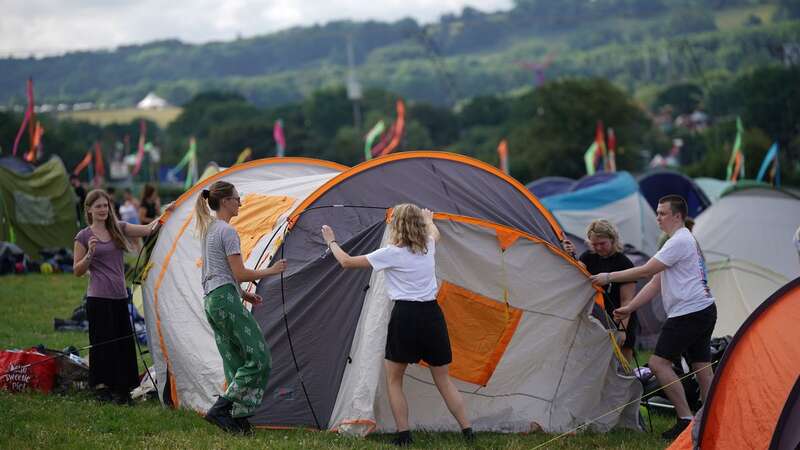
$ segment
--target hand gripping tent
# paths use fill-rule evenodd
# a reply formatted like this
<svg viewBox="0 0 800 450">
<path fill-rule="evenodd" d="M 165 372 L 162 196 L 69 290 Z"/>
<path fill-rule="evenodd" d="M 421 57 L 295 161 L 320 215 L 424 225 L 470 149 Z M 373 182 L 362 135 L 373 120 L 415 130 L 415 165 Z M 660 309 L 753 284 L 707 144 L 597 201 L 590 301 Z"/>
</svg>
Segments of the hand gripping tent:
<svg viewBox="0 0 800 450">
<path fill-rule="evenodd" d="M 604 173 L 585 177 L 574 184 L 572 191 L 543 198 L 542 202 L 555 216 L 565 231 L 578 236 L 585 236 L 585 230 L 594 219 L 606 218 L 617 227 L 624 243 L 630 244 L 647 255 L 653 255 L 656 251 L 659 232 L 654 213 L 638 190 L 639 186 L 630 174 L 626 172 Z"/>
<path fill-rule="evenodd" d="M 796 278 L 774 293 L 749 316 L 731 341 L 716 371 L 708 396 L 707 406 L 699 414 L 700 420 L 694 422 L 669 448 L 673 450 L 700 448 L 704 450 L 751 449 L 792 450 L 800 448 L 800 345 L 800 327 L 796 326 L 800 318 L 800 278 Z"/>
<path fill-rule="evenodd" d="M 147 276 L 142 288 L 145 317 L 160 397 L 167 403 L 204 411 L 214 402 L 213 396 L 219 394 L 224 383 L 222 363 L 215 346 L 213 333 L 205 318 L 201 278 L 201 241 L 195 234 L 194 205 L 199 193 L 219 179 L 236 185 L 242 199 L 239 215 L 231 222 L 240 235 L 243 259 L 247 267 L 254 267 L 268 245 L 276 245 L 273 237 L 280 234 L 279 229 L 284 220 L 311 192 L 346 168 L 334 163 L 304 158 L 269 158 L 244 163 L 218 173 L 198 183 L 176 201 L 176 209 L 164 224 L 151 254 Z"/>
<path fill-rule="evenodd" d="M 436 272 L 440 286 L 437 298 L 444 311 L 454 352 L 451 374 L 464 397 L 475 429 L 500 431 L 567 430 L 632 401 L 628 407 L 601 417 L 593 426 L 603 431 L 617 425 L 636 428 L 640 386 L 632 377 L 619 377 L 607 331 L 590 314 L 598 295 L 583 270 L 559 248 L 561 231 L 554 219 L 522 185 L 493 167 L 467 157 L 439 152 L 406 152 L 367 161 L 333 178 L 305 200 L 291 216 L 289 229 L 275 257 L 287 258 L 289 267 L 282 277 L 262 280 L 256 290 L 265 300 L 253 310 L 272 352 L 273 368 L 263 403 L 251 422 L 264 426 L 305 426 L 363 435 L 373 430 L 388 431 L 394 428 L 384 387 L 383 362 L 387 326 L 391 305 L 383 287 L 383 273 L 341 269 L 320 237 L 321 225 L 331 225 L 341 246 L 352 254 L 363 254 L 379 248 L 386 240 L 387 217 L 393 205 L 409 201 L 437 212 L 435 220 L 443 236 L 436 250 Z M 427 368 L 410 366 L 404 383 L 410 407 L 412 427 L 453 431 L 457 428 L 436 391 Z"/>
</svg>

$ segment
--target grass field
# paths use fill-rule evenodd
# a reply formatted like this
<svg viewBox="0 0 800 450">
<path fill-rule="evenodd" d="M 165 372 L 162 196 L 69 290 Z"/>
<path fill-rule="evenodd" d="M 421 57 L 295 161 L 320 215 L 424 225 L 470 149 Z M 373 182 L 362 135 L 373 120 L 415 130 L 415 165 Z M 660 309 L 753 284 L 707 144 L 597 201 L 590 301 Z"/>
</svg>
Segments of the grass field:
<svg viewBox="0 0 800 450">
<path fill-rule="evenodd" d="M 301 430 L 258 430 L 254 437 L 240 437 L 227 435 L 201 419 L 197 412 L 167 409 L 152 400 L 131 407 L 102 404 L 95 401 L 86 393 L 61 396 L 32 393 L 14 394 L 0 392 L 0 449 L 46 448 L 51 449 L 161 448 L 167 449 L 186 448 L 208 449 L 227 448 L 346 448 L 358 449 L 391 448 L 388 435 L 372 435 L 364 439 L 349 438 L 332 433 Z M 81 299 L 86 281 L 69 275 L 37 275 L 0 277 L 0 348 L 24 348 L 40 344 L 57 350 L 71 344 L 78 347 L 89 345 L 86 333 L 53 332 L 53 317 L 68 318 Z M 605 434 L 579 433 L 548 442 L 557 436 L 544 434 L 508 434 L 480 433 L 475 446 L 465 447 L 457 434 L 439 433 L 415 433 L 415 448 L 455 449 L 460 448 L 505 449 L 530 449 L 546 443 L 541 449 L 663 449 L 667 444 L 657 436 L 672 424 L 672 418 L 653 415 L 654 434 L 621 430 Z"/>
<path fill-rule="evenodd" d="M 136 119 L 143 118 L 151 120 L 157 123 L 159 127 L 164 128 L 171 122 L 180 115 L 182 109 L 178 107 L 169 107 L 159 110 L 145 110 L 134 108 L 129 108 L 101 110 L 72 111 L 68 112 L 58 113 L 58 117 L 62 119 L 71 119 L 80 121 L 84 121 L 99 125 L 106 125 L 114 123 L 121 124 L 126 124 Z"/>
</svg>

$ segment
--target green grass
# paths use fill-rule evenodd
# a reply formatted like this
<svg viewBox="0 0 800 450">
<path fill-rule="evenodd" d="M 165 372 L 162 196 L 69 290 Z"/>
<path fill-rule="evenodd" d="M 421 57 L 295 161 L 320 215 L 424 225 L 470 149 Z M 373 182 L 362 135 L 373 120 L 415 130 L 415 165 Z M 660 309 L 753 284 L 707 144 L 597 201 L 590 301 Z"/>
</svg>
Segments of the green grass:
<svg viewBox="0 0 800 450">
<path fill-rule="evenodd" d="M 121 124 L 127 124 L 136 119 L 143 118 L 151 120 L 157 123 L 161 128 L 165 128 L 167 125 L 178 117 L 183 110 L 178 107 L 168 107 L 157 110 L 145 110 L 134 108 L 128 108 L 101 110 L 73 111 L 69 112 L 57 113 L 60 118 L 84 121 L 99 125 L 106 125 L 114 123 Z"/>
<path fill-rule="evenodd" d="M 350 438 L 331 433 L 300 430 L 259 430 L 254 437 L 228 436 L 204 421 L 194 411 L 166 409 L 154 401 L 140 403 L 133 407 L 99 404 L 87 394 L 45 395 L 34 393 L 11 394 L 0 391 L 0 448 L 24 449 L 29 448 L 84 449 L 129 448 L 190 448 L 207 449 L 230 448 L 337 448 L 360 449 L 391 448 L 388 435 L 372 435 L 364 439 Z M 25 348 L 41 343 L 57 349 L 70 345 L 80 347 L 89 344 L 85 333 L 63 333 L 53 331 L 52 321 L 54 317 L 68 318 L 81 299 L 86 280 L 67 275 L 0 276 L 0 348 Z M 542 447 L 549 449 L 663 449 L 666 445 L 657 435 L 672 425 L 672 418 L 654 415 L 655 434 L 620 430 L 605 434 L 580 433 L 563 437 Z M 531 449 L 552 439 L 557 435 L 480 433 L 475 448 L 490 449 Z M 455 449 L 464 447 L 458 435 L 451 433 L 419 433 L 415 434 L 415 448 Z"/>
</svg>

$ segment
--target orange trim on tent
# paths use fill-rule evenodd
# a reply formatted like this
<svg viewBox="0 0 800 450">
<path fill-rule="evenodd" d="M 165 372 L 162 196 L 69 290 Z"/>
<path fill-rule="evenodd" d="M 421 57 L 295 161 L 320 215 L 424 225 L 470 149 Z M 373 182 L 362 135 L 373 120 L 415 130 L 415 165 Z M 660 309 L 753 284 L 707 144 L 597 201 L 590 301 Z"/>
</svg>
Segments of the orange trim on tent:
<svg viewBox="0 0 800 450">
<path fill-rule="evenodd" d="M 334 186 L 346 179 L 378 166 L 399 160 L 418 158 L 426 158 L 447 160 L 460 162 L 486 171 L 508 182 L 532 202 L 548 222 L 558 239 L 563 240 L 565 234 L 552 215 L 531 192 L 515 179 L 492 166 L 476 159 L 453 153 L 432 151 L 413 151 L 411 152 L 403 152 L 384 156 L 364 162 L 345 171 L 330 180 L 319 188 L 302 202 L 295 210 L 291 218 L 293 224 L 302 212 Z"/>
<path fill-rule="evenodd" d="M 518 233 L 506 230 L 496 229 L 496 234 L 500 248 L 504 251 L 511 247 L 516 240 L 520 237 Z"/>
<path fill-rule="evenodd" d="M 246 195 L 242 200 L 238 215 L 232 218 L 230 223 L 236 230 L 240 237 L 241 243 L 241 254 L 244 263 L 248 260 L 252 251 L 260 240 L 266 234 L 266 230 L 274 230 L 278 219 L 295 204 L 296 199 L 284 195 L 275 196 L 252 193 Z"/>
<path fill-rule="evenodd" d="M 162 331 L 160 315 L 158 307 L 159 301 L 159 297 L 158 293 L 166 272 L 168 266 L 172 256 L 176 249 L 179 241 L 192 219 L 191 213 L 182 225 L 177 236 L 174 240 L 164 260 L 161 270 L 154 286 L 153 301 L 156 320 L 156 327 L 159 338 L 159 345 L 166 363 L 168 375 L 170 379 L 170 394 L 172 403 L 175 407 L 179 407 L 179 400 L 176 386 L 176 382 L 167 350 Z"/>
<path fill-rule="evenodd" d="M 174 203 L 175 207 L 180 205 L 197 192 L 221 178 L 240 171 L 264 165 L 275 164 L 305 164 L 321 166 L 339 170 L 343 172 L 349 169 L 348 167 L 337 163 L 311 158 L 300 157 L 276 157 L 272 158 L 266 158 L 250 161 L 233 166 L 215 174 L 199 182 L 178 197 Z M 163 221 L 166 221 L 171 214 L 170 212 L 165 212 L 163 216 Z"/>
<path fill-rule="evenodd" d="M 518 309 L 443 280 L 437 296 L 437 300 L 446 319 L 454 359 L 449 366 L 449 376 L 471 383 L 483 386 L 487 385 L 515 332 L 522 316 L 522 310 Z"/>
</svg>

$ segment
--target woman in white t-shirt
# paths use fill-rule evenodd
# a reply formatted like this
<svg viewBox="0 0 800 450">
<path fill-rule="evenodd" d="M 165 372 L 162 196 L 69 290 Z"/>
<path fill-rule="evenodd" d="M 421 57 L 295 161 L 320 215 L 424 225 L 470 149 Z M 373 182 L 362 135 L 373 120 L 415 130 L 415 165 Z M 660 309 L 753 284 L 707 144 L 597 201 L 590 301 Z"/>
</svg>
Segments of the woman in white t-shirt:
<svg viewBox="0 0 800 450">
<path fill-rule="evenodd" d="M 438 287 L 435 275 L 435 243 L 440 234 L 433 221 L 432 212 L 412 204 L 401 204 L 394 207 L 389 229 L 389 242 L 387 246 L 365 255 L 351 256 L 340 247 L 331 228 L 325 224 L 322 228 L 322 235 L 334 256 L 343 268 L 370 268 L 376 271 L 384 271 L 388 297 L 394 302 L 387 335 L 385 362 L 389 399 L 398 433 L 393 443 L 400 446 L 412 444 L 408 420 L 408 406 L 403 391 L 403 377 L 408 364 L 414 364 L 422 360 L 428 364 L 434 381 L 448 408 L 459 424 L 466 440 L 474 440 L 474 435 L 466 415 L 463 398 L 449 378 L 448 367 L 453 359 L 445 319 L 436 299 Z"/>
</svg>

